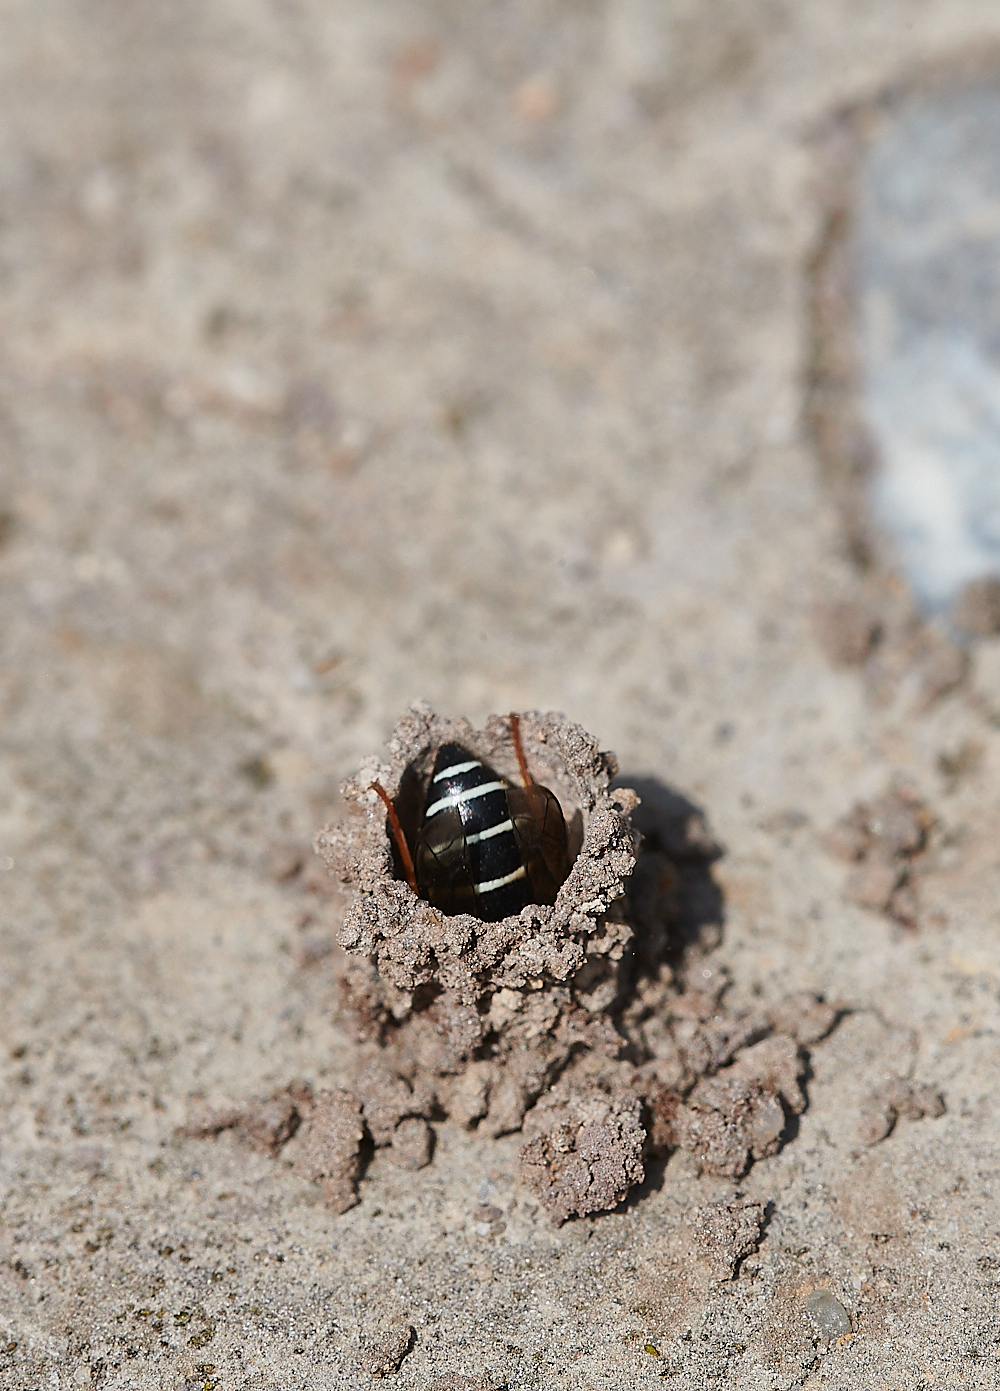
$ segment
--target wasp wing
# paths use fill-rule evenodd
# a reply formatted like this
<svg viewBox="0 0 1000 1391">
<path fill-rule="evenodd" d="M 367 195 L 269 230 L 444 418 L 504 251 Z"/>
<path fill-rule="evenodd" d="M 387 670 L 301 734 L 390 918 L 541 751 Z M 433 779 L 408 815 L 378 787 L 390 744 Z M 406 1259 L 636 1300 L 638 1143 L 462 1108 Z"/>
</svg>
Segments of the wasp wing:
<svg viewBox="0 0 1000 1391">
<path fill-rule="evenodd" d="M 525 787 L 507 787 L 507 798 L 521 855 L 532 889 L 532 901 L 541 904 L 553 904 L 569 870 L 569 861 L 565 820 L 558 800 L 550 790 L 538 784 L 531 784 Z"/>
<path fill-rule="evenodd" d="M 416 839 L 415 868 L 420 895 L 446 914 L 452 915 L 465 912 L 475 912 L 476 892 L 468 861 L 465 833 L 459 809 L 453 807 L 442 811 L 421 826 Z"/>
</svg>

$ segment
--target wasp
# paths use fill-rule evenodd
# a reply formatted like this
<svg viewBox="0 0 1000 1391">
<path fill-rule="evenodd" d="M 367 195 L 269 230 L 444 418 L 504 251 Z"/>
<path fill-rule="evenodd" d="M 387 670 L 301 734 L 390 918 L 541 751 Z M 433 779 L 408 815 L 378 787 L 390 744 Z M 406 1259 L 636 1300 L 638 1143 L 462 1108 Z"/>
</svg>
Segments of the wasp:
<svg viewBox="0 0 1000 1391">
<path fill-rule="evenodd" d="M 423 796 L 412 852 L 395 804 L 378 782 L 370 784 L 383 801 L 402 872 L 412 891 L 448 915 L 470 913 L 489 923 L 520 912 L 528 904 L 553 904 L 570 866 L 566 824 L 557 796 L 533 780 L 522 747 L 518 716 L 510 715 L 511 735 L 523 786 L 514 786 L 462 745 L 450 741 L 437 749 Z"/>
</svg>

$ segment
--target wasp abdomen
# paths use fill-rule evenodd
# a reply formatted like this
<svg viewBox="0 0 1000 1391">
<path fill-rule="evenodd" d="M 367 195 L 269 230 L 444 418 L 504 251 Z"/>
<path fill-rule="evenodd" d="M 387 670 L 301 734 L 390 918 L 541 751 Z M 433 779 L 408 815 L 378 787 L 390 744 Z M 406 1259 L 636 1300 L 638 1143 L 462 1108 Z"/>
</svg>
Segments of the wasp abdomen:
<svg viewBox="0 0 1000 1391">
<path fill-rule="evenodd" d="M 520 912 L 534 897 L 508 800 L 508 784 L 495 771 L 458 744 L 449 743 L 438 750 L 427 791 L 423 818 L 416 844 L 416 871 L 420 893 L 446 913 L 471 912 L 489 922 Z"/>
</svg>

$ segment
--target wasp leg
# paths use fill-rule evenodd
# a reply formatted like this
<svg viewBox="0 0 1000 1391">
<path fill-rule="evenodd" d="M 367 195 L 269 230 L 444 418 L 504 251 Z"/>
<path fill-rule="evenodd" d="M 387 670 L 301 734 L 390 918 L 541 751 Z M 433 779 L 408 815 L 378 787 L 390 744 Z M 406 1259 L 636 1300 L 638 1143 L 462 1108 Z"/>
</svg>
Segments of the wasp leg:
<svg viewBox="0 0 1000 1391">
<path fill-rule="evenodd" d="M 417 894 L 417 881 L 412 857 L 393 802 L 379 782 L 376 781 L 369 785 L 369 790 L 374 790 L 385 805 L 390 826 L 408 884 L 412 891 Z"/>
<path fill-rule="evenodd" d="M 534 780 L 528 767 L 521 740 L 519 717 L 515 712 L 510 714 L 511 734 L 523 784 L 526 787 L 533 785 Z"/>
</svg>

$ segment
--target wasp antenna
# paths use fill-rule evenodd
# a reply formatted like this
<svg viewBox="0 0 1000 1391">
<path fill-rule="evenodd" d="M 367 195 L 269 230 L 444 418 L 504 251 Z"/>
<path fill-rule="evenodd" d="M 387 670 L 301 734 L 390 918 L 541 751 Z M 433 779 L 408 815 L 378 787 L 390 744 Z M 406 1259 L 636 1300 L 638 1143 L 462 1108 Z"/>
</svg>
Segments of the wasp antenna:
<svg viewBox="0 0 1000 1391">
<path fill-rule="evenodd" d="M 416 877 L 413 860 L 394 805 L 388 794 L 377 780 L 369 785 L 369 790 L 375 791 L 385 805 L 393 837 L 400 857 L 407 882 L 414 894 L 418 893 Z"/>
<path fill-rule="evenodd" d="M 529 770 L 521 741 L 519 716 L 512 712 L 510 716 L 511 735 L 524 787 L 532 786 L 534 781 Z"/>
</svg>

